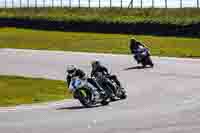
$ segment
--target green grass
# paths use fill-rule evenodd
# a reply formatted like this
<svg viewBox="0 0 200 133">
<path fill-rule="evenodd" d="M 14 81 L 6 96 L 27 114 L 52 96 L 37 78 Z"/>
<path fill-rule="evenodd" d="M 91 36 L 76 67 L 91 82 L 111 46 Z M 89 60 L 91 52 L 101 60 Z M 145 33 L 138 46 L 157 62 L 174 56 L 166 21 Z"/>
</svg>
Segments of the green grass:
<svg viewBox="0 0 200 133">
<path fill-rule="evenodd" d="M 0 106 L 7 106 L 23 104 L 35 103 L 47 101 L 58 100 L 66 98 L 71 98 L 70 94 L 68 94 L 64 81 L 48 80 L 44 79 L 32 78 L 28 78 L 12 76 L 0 76 Z"/>
<path fill-rule="evenodd" d="M 0 48 L 11 48 L 30 49 L 51 50 L 74 51 L 91 52 L 106 53 L 110 53 L 129 54 L 129 48 L 128 44 L 129 40 L 132 36 L 131 35 L 109 34 L 84 33 L 64 32 L 49 31 L 31 30 L 24 29 L 6 28 L 0 28 Z M 162 56 L 188 57 L 200 57 L 200 38 L 193 38 L 171 37 L 149 36 L 140 35 L 136 35 L 132 37 L 134 37 L 138 40 L 146 44 L 150 49 L 153 55 Z"/>
<path fill-rule="evenodd" d="M 170 24 L 174 24 L 183 26 L 184 25 L 188 25 L 198 23 L 200 23 L 200 9 L 196 8 L 173 9 L 154 9 L 150 8 L 146 9 L 134 9 L 106 8 L 100 8 L 102 9 L 96 8 L 62 8 L 24 8 L 20 9 L 0 9 L 0 18 L 25 18 L 30 20 L 35 19 L 45 19 L 50 21 L 54 20 L 55 21 L 76 22 L 82 22 L 103 23 L 116 23 L 114 24 L 124 23 L 128 24 L 133 23 L 142 23 L 140 22 L 147 23 Z"/>
</svg>

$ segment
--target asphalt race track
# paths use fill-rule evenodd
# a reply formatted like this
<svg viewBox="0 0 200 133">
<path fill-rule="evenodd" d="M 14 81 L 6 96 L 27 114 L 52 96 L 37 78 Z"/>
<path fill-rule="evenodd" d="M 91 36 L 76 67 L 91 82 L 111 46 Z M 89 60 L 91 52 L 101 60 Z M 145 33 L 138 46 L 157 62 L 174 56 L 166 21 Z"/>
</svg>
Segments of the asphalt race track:
<svg viewBox="0 0 200 133">
<path fill-rule="evenodd" d="M 157 65 L 153 68 L 140 69 L 130 55 L 90 54 L 66 52 L 46 51 L 30 51 L 6 49 L 0 49 L 0 58 L 1 62 L 0 69 L 0 74 L 5 75 L 18 75 L 30 77 L 39 77 L 62 80 L 66 79 L 64 74 L 67 64 L 74 64 L 83 69 L 89 74 L 90 70 L 90 62 L 97 58 L 110 68 L 112 68 L 111 71 L 117 75 L 128 92 L 128 99 L 114 102 L 107 106 L 102 106 L 88 109 L 82 108 L 78 101 L 74 100 L 67 100 L 55 102 L 29 105 L 23 105 L 15 107 L 0 107 L 0 132 L 3 133 L 84 133 L 200 133 L 200 60 L 196 59 L 187 59 L 165 58 L 153 57 L 153 61 Z"/>
</svg>

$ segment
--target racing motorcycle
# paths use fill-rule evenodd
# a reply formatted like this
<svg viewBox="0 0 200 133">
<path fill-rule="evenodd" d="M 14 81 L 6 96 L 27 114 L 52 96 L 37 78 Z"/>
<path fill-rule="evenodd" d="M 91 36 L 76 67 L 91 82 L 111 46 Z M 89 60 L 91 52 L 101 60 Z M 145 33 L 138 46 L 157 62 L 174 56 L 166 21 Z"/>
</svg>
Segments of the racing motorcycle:
<svg viewBox="0 0 200 133">
<path fill-rule="evenodd" d="M 148 65 L 152 67 L 154 66 L 154 65 L 150 56 L 151 56 L 150 51 L 146 48 L 143 48 L 139 49 L 139 50 L 137 55 L 134 55 L 134 57 L 137 62 L 137 63 L 141 63 L 143 67 L 146 67 Z"/>
<path fill-rule="evenodd" d="M 71 80 L 69 87 L 69 91 L 72 93 L 74 98 L 79 100 L 82 105 L 86 107 L 91 107 L 95 105 L 101 103 L 99 104 L 105 105 L 109 104 L 108 97 L 109 96 L 103 95 L 105 96 L 99 95 L 101 94 L 97 91 L 95 92 L 99 94 L 94 94 L 93 92 L 93 88 L 91 88 L 95 86 L 93 86 L 88 82 L 86 81 L 88 80 L 83 80 L 77 77 L 73 77 Z"/>
<path fill-rule="evenodd" d="M 120 98 L 121 99 L 126 99 L 127 97 L 126 90 L 118 85 L 117 84 L 113 79 L 109 79 L 113 85 L 114 86 L 113 91 L 116 97 Z"/>
<path fill-rule="evenodd" d="M 118 86 L 116 82 L 112 79 L 107 77 L 110 77 L 105 75 L 104 75 L 101 73 L 97 73 L 96 77 L 95 78 L 95 79 L 99 84 L 105 91 L 108 94 L 111 101 L 115 101 L 117 99 L 115 98 L 125 99 L 127 96 L 125 89 L 120 87 L 121 86 Z"/>
</svg>

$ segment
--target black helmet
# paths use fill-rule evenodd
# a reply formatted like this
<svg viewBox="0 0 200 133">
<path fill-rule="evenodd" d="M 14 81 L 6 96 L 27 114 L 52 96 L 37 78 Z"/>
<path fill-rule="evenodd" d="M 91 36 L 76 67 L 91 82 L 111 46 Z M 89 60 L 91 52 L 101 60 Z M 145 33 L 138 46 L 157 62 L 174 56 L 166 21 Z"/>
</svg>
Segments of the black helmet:
<svg viewBox="0 0 200 133">
<path fill-rule="evenodd" d="M 130 40 L 130 43 L 133 45 L 137 43 L 137 40 L 136 39 L 132 37 Z"/>
<path fill-rule="evenodd" d="M 96 60 L 94 61 L 92 61 L 91 64 L 93 69 L 98 67 L 99 65 L 100 67 L 100 61 Z"/>
<path fill-rule="evenodd" d="M 134 38 L 131 38 L 130 43 L 130 48 L 133 49 L 137 49 L 138 48 L 140 43 Z"/>
</svg>

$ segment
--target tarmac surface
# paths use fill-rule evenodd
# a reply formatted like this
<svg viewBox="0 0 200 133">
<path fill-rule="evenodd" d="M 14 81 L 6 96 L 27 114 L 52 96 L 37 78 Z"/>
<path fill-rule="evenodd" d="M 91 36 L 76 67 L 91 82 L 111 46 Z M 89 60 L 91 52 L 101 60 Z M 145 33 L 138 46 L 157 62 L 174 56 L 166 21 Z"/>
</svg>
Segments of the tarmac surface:
<svg viewBox="0 0 200 133">
<path fill-rule="evenodd" d="M 110 68 L 110 71 L 118 76 L 123 86 L 127 89 L 128 95 L 127 99 L 110 103 L 108 106 L 101 106 L 93 108 L 83 108 L 79 102 L 75 100 L 66 100 L 54 102 L 28 105 L 21 105 L 14 107 L 0 107 L 0 132 L 5 133 L 75 133 L 79 132 L 92 133 L 200 133 L 200 60 L 196 59 L 192 59 L 159 57 L 153 57 L 153 62 L 156 64 L 154 68 L 141 69 L 133 59 L 131 55 L 119 55 L 70 52 L 46 51 L 26 50 L 4 49 L 0 49 L 0 61 L 1 59 L 0 72 L 1 75 L 14 75 L 30 77 L 36 77 L 52 79 L 65 80 L 65 70 L 67 65 L 74 64 L 78 67 L 86 71 L 88 75 L 91 70 L 90 63 L 93 60 L 98 59 L 105 65 Z"/>
</svg>

